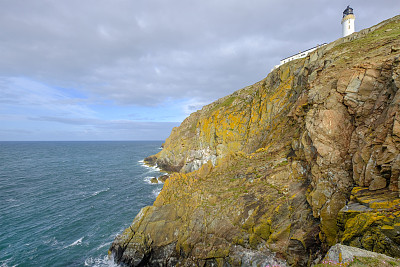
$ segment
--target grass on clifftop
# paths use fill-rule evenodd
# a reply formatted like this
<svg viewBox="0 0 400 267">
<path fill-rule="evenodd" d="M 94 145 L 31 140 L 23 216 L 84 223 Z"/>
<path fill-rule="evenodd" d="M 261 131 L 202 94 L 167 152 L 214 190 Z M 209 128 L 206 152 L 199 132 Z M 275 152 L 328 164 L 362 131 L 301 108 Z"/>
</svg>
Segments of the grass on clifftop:
<svg viewBox="0 0 400 267">
<path fill-rule="evenodd" d="M 345 42 L 334 47 L 332 51 L 347 51 L 351 53 L 355 53 L 356 52 L 372 50 L 382 46 L 389 40 L 396 39 L 400 34 L 400 20 L 395 20 L 390 22 L 367 34 L 363 37 L 355 39 L 350 42 Z"/>
</svg>

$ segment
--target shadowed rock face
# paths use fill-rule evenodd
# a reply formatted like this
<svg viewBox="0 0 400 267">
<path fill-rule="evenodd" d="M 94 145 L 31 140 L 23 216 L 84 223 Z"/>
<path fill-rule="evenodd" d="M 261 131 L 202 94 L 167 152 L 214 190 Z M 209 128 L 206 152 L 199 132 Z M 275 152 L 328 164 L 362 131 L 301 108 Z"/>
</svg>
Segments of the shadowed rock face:
<svg viewBox="0 0 400 267">
<path fill-rule="evenodd" d="M 370 223 L 365 226 L 366 232 L 353 231 L 357 226 L 354 213 L 349 218 L 343 210 L 354 186 L 362 187 L 373 195 L 390 194 L 390 203 L 397 203 L 400 167 L 400 66 L 400 16 L 373 27 L 340 39 L 317 50 L 307 57 L 283 65 L 269 74 L 267 78 L 219 100 L 190 115 L 179 127 L 174 129 L 160 152 L 146 160 L 166 170 L 177 172 L 165 181 L 164 187 L 153 206 L 144 208 L 125 232 L 115 240 L 110 249 L 116 260 L 132 266 L 173 265 L 196 265 L 207 266 L 229 264 L 233 266 L 257 264 L 284 264 L 304 266 L 318 259 L 332 245 L 339 241 L 395 256 L 400 250 L 400 240 L 393 229 L 400 223 L 396 206 L 383 204 L 380 211 L 367 206 L 359 209 L 365 217 L 372 216 L 377 212 L 389 212 L 393 218 L 388 224 Z M 366 238 L 367 231 L 386 225 L 379 235 Z M 351 205 L 361 201 L 353 193 Z"/>
</svg>

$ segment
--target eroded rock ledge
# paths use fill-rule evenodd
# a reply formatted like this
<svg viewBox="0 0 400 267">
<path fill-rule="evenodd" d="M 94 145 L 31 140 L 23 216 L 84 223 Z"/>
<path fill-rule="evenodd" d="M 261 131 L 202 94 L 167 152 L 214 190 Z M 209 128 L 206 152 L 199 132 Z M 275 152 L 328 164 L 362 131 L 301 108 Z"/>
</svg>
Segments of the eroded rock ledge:
<svg viewBox="0 0 400 267">
<path fill-rule="evenodd" d="M 398 195 L 400 166 L 400 39 L 400 17 L 397 16 L 378 25 L 338 40 L 315 51 L 306 58 L 290 62 L 273 71 L 263 80 L 219 100 L 190 115 L 179 127 L 173 130 L 161 152 L 145 160 L 167 170 L 177 172 L 165 181 L 164 187 L 153 206 L 143 208 L 129 228 L 113 242 L 110 251 L 118 262 L 124 262 L 131 266 L 167 266 L 171 265 L 220 266 L 235 266 L 278 262 L 283 265 L 306 266 L 319 261 L 330 247 L 339 242 L 400 258 Z"/>
<path fill-rule="evenodd" d="M 400 260 L 381 254 L 349 246 L 338 244 L 331 247 L 327 254 L 322 262 L 328 264 L 332 266 L 371 266 L 400 266 Z"/>
</svg>

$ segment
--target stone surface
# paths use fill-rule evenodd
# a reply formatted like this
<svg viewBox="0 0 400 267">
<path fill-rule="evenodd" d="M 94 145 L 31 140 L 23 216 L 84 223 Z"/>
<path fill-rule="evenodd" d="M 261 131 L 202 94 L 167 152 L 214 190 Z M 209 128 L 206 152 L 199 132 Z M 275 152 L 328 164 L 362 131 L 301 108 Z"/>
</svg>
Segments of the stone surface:
<svg viewBox="0 0 400 267">
<path fill-rule="evenodd" d="M 369 261 L 373 264 L 379 263 L 385 266 L 387 262 L 389 266 L 400 266 L 400 262 L 399 260 L 385 255 L 361 249 L 340 244 L 336 244 L 330 248 L 323 261 L 321 262 L 331 263 L 331 265 L 340 264 L 350 264 L 354 262 L 358 258 L 366 258 L 370 259 Z M 374 264 L 369 266 L 375 266 Z"/>
<path fill-rule="evenodd" d="M 167 175 L 163 175 L 159 177 L 158 176 L 158 180 L 163 183 L 170 177 Z"/>
<path fill-rule="evenodd" d="M 400 221 L 400 199 L 397 192 L 393 192 L 388 189 L 384 189 L 372 191 L 365 187 L 356 187 L 352 189 L 351 200 L 346 207 L 340 210 L 337 218 L 339 229 L 339 241 L 346 245 L 350 245 L 385 254 L 395 257 L 400 257 L 400 232 L 397 225 Z"/>
<path fill-rule="evenodd" d="M 371 182 L 369 186 L 369 190 L 376 190 L 385 188 L 387 184 L 387 182 L 385 178 L 378 176 L 376 176 Z"/>
<path fill-rule="evenodd" d="M 157 164 L 160 168 L 172 172 L 153 206 L 144 208 L 127 230 L 115 240 L 110 249 L 118 262 L 124 262 L 132 266 L 165 264 L 186 266 L 191 265 L 201 266 L 254 264 L 286 260 L 288 265 L 307 266 L 319 258 L 333 245 L 340 241 L 345 244 L 400 257 L 400 239 L 396 232 L 400 221 L 399 199 L 400 147 L 399 125 L 400 119 L 400 68 L 399 51 L 391 48 L 400 45 L 400 15 L 371 28 L 363 30 L 324 46 L 305 58 L 290 62 L 279 67 L 258 83 L 244 88 L 211 104 L 192 114 L 179 127 L 174 128 L 159 154 L 146 158 L 146 164 Z"/>
</svg>

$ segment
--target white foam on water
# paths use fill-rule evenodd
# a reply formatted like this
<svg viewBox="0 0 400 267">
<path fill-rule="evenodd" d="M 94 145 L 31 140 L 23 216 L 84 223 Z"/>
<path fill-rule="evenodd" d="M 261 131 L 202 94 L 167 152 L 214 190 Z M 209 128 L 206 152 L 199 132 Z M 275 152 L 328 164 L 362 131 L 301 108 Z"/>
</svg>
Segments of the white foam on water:
<svg viewBox="0 0 400 267">
<path fill-rule="evenodd" d="M 97 247 L 97 250 L 99 250 L 107 246 L 110 246 L 111 245 L 110 242 L 105 242 L 107 243 L 104 243 Z"/>
<path fill-rule="evenodd" d="M 14 198 L 12 198 L 5 200 L 5 201 L 10 203 L 8 207 L 11 208 L 13 208 L 21 206 L 23 203 L 18 200 Z"/>
<path fill-rule="evenodd" d="M 0 264 L 1 264 L 0 267 L 15 267 L 18 265 L 14 265 L 10 266 L 7 264 L 9 260 L 10 261 L 12 260 L 10 259 L 6 259 L 5 261 L 1 263 L 1 261 Z"/>
<path fill-rule="evenodd" d="M 152 183 L 151 180 L 153 178 L 157 178 L 154 176 L 146 176 L 143 180 L 147 183 L 153 185 L 157 185 L 157 183 Z M 161 182 L 159 181 L 158 181 L 159 183 Z"/>
<path fill-rule="evenodd" d="M 106 192 L 111 189 L 109 188 L 106 189 L 97 191 L 92 194 L 92 196 L 95 196 L 103 192 Z"/>
<path fill-rule="evenodd" d="M 152 194 L 156 197 L 160 194 L 162 188 L 159 188 L 152 190 Z"/>
<path fill-rule="evenodd" d="M 47 245 L 49 244 L 53 246 L 59 245 L 57 244 L 59 243 L 55 237 L 51 237 L 51 238 L 44 240 L 43 243 Z"/>
<path fill-rule="evenodd" d="M 81 245 L 82 243 L 82 241 L 84 237 L 81 237 L 81 238 L 77 240 L 71 244 L 63 248 L 73 247 L 71 246 Z"/>
<path fill-rule="evenodd" d="M 139 160 L 141 161 L 138 161 L 142 167 L 144 167 L 150 171 L 156 171 L 158 172 L 162 170 L 156 165 L 154 166 L 149 166 L 145 164 L 144 160 Z"/>
<path fill-rule="evenodd" d="M 85 260 L 84 265 L 84 266 L 99 267 L 118 267 L 118 264 L 115 263 L 113 258 L 111 257 L 106 256 L 102 257 L 94 258 L 91 257 Z"/>
<path fill-rule="evenodd" d="M 161 170 L 157 165 L 154 167 L 150 167 L 152 168 L 156 171 L 160 172 Z"/>
<path fill-rule="evenodd" d="M 161 171 L 160 167 L 159 169 L 157 165 L 155 166 L 151 166 L 143 165 L 144 167 L 148 169 L 148 170 L 153 172 L 157 172 Z"/>
</svg>

